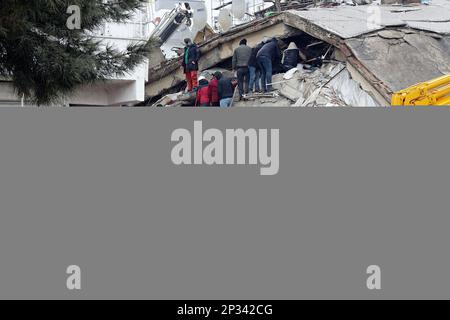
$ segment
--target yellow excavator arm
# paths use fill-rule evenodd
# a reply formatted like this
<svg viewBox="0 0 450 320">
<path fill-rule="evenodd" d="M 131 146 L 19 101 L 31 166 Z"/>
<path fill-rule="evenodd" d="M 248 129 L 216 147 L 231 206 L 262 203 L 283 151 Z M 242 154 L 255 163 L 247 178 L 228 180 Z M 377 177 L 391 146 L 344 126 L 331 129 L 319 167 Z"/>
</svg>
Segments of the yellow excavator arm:
<svg viewBox="0 0 450 320">
<path fill-rule="evenodd" d="M 393 94 L 392 99 L 392 106 L 450 106 L 450 74 L 449 74 L 433 80 L 415 85 Z"/>
</svg>

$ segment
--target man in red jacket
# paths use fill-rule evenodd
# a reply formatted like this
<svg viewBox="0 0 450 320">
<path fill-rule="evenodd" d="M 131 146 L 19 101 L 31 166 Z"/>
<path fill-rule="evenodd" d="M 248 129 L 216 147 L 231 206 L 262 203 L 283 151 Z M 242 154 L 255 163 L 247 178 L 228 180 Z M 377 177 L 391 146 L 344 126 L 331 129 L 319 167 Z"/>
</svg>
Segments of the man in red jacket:
<svg viewBox="0 0 450 320">
<path fill-rule="evenodd" d="M 210 90 L 208 81 L 204 78 L 200 78 L 199 82 L 199 86 L 197 91 L 196 106 L 200 106 L 205 107 L 210 106 Z"/>
<path fill-rule="evenodd" d="M 210 100 L 211 106 L 218 107 L 220 103 L 219 95 L 218 90 L 218 83 L 220 76 L 218 75 L 222 73 L 218 72 L 217 72 L 213 75 L 213 79 L 210 81 L 209 86 Z"/>
</svg>

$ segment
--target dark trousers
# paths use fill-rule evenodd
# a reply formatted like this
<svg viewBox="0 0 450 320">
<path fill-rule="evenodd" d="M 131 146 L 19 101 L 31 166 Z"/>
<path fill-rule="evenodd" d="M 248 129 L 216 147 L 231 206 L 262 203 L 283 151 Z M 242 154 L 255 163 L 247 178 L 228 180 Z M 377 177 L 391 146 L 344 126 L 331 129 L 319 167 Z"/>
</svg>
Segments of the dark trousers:
<svg viewBox="0 0 450 320">
<path fill-rule="evenodd" d="M 241 97 L 245 94 L 247 94 L 249 89 L 250 77 L 250 75 L 248 67 L 240 67 L 237 69 L 237 73 L 239 92 Z"/>
<path fill-rule="evenodd" d="M 261 67 L 262 75 L 261 77 L 262 81 L 262 89 L 266 92 L 272 90 L 272 80 L 273 68 L 271 59 L 267 57 L 263 56 L 257 58 L 257 60 Z"/>
</svg>

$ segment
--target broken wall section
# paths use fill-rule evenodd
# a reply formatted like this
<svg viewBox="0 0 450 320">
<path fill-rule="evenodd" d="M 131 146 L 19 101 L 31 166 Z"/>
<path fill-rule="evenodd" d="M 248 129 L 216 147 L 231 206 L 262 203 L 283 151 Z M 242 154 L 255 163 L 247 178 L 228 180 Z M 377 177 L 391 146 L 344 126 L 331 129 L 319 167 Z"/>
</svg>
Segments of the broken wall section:
<svg viewBox="0 0 450 320">
<path fill-rule="evenodd" d="M 441 76 L 450 73 L 450 36 L 441 35 L 412 29 L 402 28 L 395 30 L 384 30 L 373 34 L 358 38 L 348 39 L 346 43 L 358 61 L 368 69 L 370 70 L 373 75 L 385 84 L 392 93 L 406 88 L 412 85 L 430 80 Z"/>
</svg>

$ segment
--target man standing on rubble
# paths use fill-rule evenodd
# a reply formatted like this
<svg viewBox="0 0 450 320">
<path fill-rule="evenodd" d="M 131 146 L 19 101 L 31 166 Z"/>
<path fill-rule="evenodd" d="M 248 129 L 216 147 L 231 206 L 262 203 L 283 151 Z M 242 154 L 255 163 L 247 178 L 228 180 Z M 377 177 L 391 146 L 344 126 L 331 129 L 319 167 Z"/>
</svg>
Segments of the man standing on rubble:
<svg viewBox="0 0 450 320">
<path fill-rule="evenodd" d="M 265 43 L 261 49 L 257 54 L 257 60 L 262 69 L 262 88 L 264 92 L 268 92 L 273 91 L 272 83 L 273 67 L 274 63 L 281 60 L 281 55 L 277 39 L 273 38 Z"/>
<path fill-rule="evenodd" d="M 191 39 L 187 38 L 184 41 L 186 46 L 184 52 L 182 65 L 186 77 L 187 87 L 187 91 L 191 91 L 198 86 L 198 72 L 199 68 L 198 63 L 200 55 L 197 45 L 193 43 Z"/>
<path fill-rule="evenodd" d="M 252 49 L 252 53 L 251 57 L 249 61 L 249 70 L 250 76 L 249 91 L 254 92 L 260 92 L 261 82 L 261 68 L 258 63 L 257 60 L 257 54 L 265 44 L 266 43 L 262 42 L 261 43 L 257 45 Z"/>
<path fill-rule="evenodd" d="M 232 67 L 237 73 L 238 84 L 240 97 L 242 98 L 244 94 L 247 94 L 249 90 L 250 77 L 249 68 L 249 61 L 251 57 L 252 53 L 252 49 L 247 45 L 247 40 L 243 38 L 240 42 L 239 47 L 235 49 L 232 61 Z"/>
</svg>

